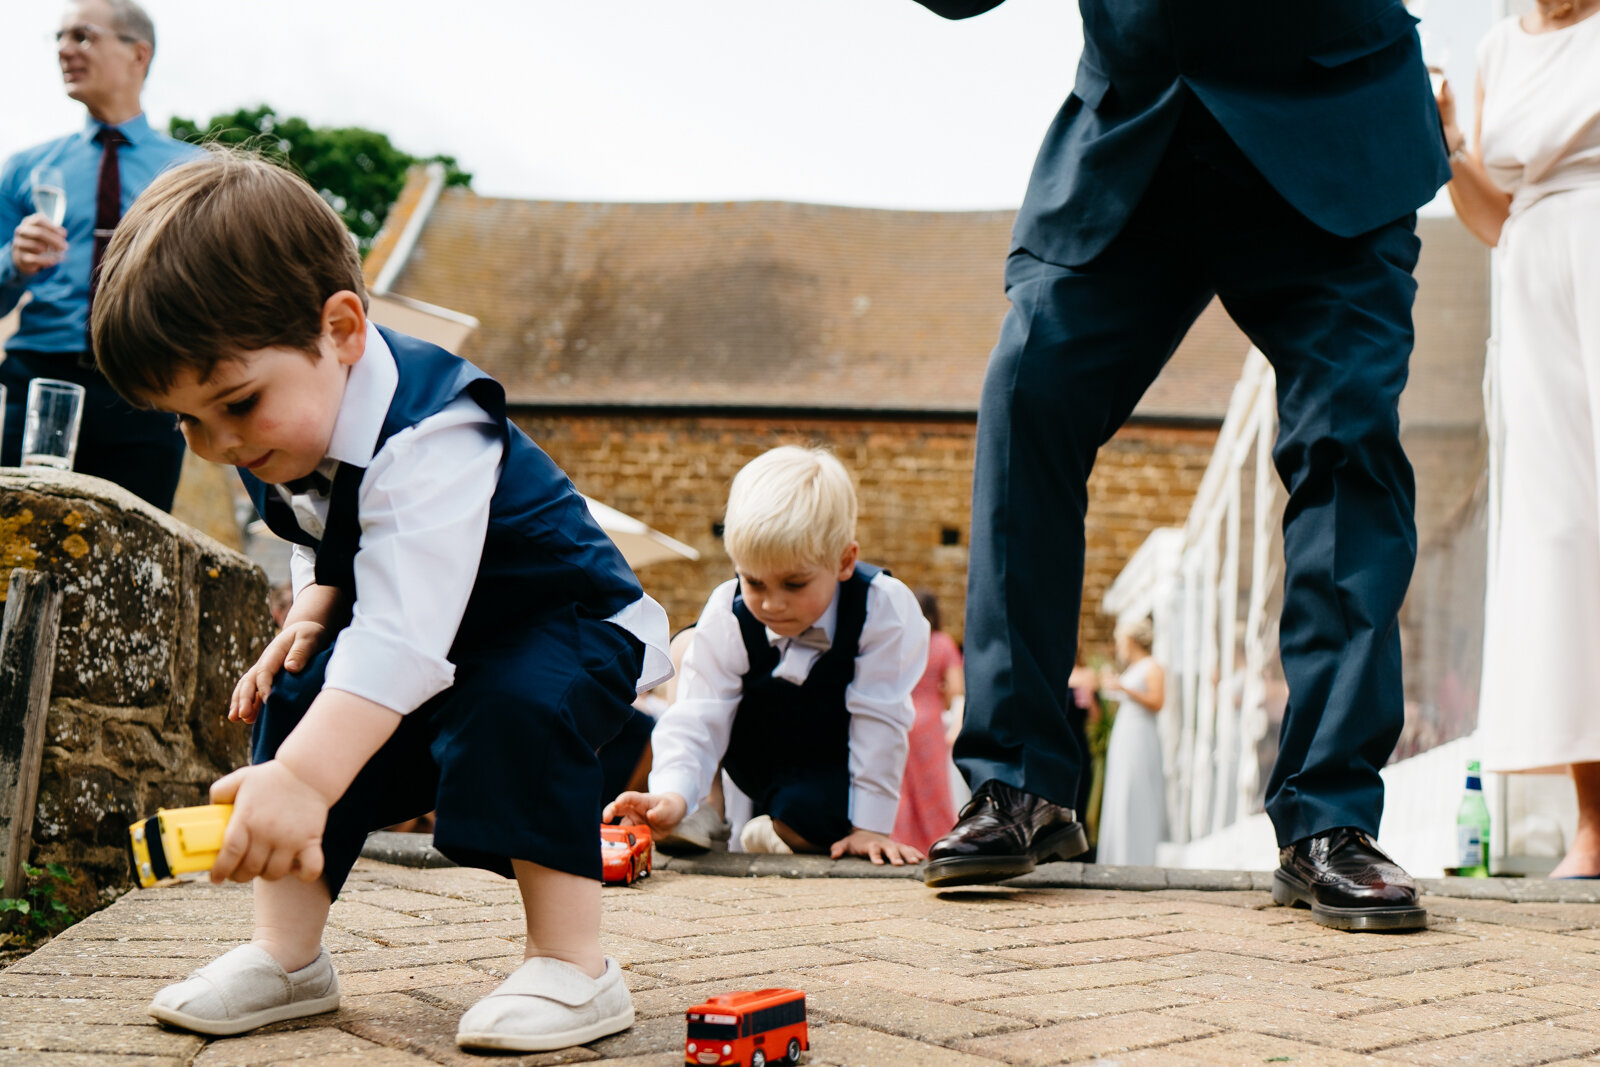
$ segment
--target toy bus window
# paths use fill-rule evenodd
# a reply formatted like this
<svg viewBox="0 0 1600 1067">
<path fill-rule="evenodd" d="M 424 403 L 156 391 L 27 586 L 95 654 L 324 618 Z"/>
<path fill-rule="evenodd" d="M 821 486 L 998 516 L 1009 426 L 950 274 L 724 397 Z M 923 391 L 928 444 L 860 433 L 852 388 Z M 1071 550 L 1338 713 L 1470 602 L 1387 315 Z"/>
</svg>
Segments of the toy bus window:
<svg viewBox="0 0 1600 1067">
<path fill-rule="evenodd" d="M 740 1036 L 737 1017 L 729 1015 L 701 1015 L 697 1013 L 689 1013 L 687 1025 L 687 1037 L 691 1039 L 711 1041 L 730 1041 Z"/>
<path fill-rule="evenodd" d="M 805 1009 L 803 999 L 797 999 L 751 1013 L 751 1033 L 760 1033 L 805 1021 Z"/>
</svg>

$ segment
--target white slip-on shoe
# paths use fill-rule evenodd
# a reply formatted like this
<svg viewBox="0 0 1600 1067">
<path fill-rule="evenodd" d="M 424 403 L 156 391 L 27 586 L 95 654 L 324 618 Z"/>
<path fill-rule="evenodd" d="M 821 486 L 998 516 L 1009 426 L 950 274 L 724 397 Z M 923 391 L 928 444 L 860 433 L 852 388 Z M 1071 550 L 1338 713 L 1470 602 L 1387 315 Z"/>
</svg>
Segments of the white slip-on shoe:
<svg viewBox="0 0 1600 1067">
<path fill-rule="evenodd" d="M 151 1002 L 147 1013 L 163 1023 L 212 1036 L 231 1036 L 271 1023 L 336 1010 L 340 1001 L 337 975 L 325 946 L 310 965 L 289 973 L 265 950 L 251 943 L 234 949 L 194 972 L 188 979 L 161 989 Z"/>
<path fill-rule="evenodd" d="M 792 854 L 793 850 L 777 833 L 773 826 L 771 817 L 767 815 L 758 815 L 747 821 L 741 831 L 740 842 L 744 851 L 748 853 L 763 853 Z"/>
<path fill-rule="evenodd" d="M 457 1043 L 464 1048 L 524 1051 L 549 1051 L 587 1043 L 628 1028 L 634 1021 L 632 1001 L 617 963 L 607 956 L 604 974 L 596 980 L 571 963 L 547 957 L 533 957 L 522 964 L 507 980 L 466 1012 L 459 1023 Z"/>
</svg>

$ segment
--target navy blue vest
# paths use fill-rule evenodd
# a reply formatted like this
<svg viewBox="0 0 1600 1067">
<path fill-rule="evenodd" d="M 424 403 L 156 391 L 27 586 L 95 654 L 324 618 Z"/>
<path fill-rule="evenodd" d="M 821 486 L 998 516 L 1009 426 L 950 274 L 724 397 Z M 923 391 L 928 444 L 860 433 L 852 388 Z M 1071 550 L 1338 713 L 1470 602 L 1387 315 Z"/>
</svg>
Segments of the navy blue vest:
<svg viewBox="0 0 1600 1067">
<path fill-rule="evenodd" d="M 465 392 L 502 425 L 506 451 L 500 479 L 491 502 L 489 522 L 478 575 L 449 659 L 501 642 L 509 631 L 524 632 L 546 616 L 576 609 L 578 616 L 605 620 L 639 598 L 643 591 L 620 552 L 600 528 L 570 480 L 542 450 L 506 418 L 504 389 L 478 368 L 436 346 L 380 327 L 379 331 L 393 353 L 399 374 L 396 391 L 373 450 L 375 454 L 391 436 L 438 412 Z M 353 603 L 357 593 L 353 561 L 361 542 L 357 492 L 365 469 L 342 463 L 332 482 L 327 523 L 320 541 L 301 529 L 277 490 L 241 468 L 239 473 L 262 518 L 277 536 L 316 550 L 316 583 L 341 588 Z"/>
<path fill-rule="evenodd" d="M 772 676 L 780 660 L 780 650 L 769 642 L 764 625 L 757 620 L 736 591 L 733 604 L 750 665 L 743 678 L 741 703 L 735 716 L 723 764 L 733 781 L 754 798 L 776 768 L 829 766 L 847 768 L 850 715 L 845 702 L 845 691 L 854 678 L 860 635 L 865 621 L 868 586 L 884 569 L 858 561 L 852 576 L 839 584 L 835 631 L 829 648 L 818 657 L 802 686 Z"/>
</svg>

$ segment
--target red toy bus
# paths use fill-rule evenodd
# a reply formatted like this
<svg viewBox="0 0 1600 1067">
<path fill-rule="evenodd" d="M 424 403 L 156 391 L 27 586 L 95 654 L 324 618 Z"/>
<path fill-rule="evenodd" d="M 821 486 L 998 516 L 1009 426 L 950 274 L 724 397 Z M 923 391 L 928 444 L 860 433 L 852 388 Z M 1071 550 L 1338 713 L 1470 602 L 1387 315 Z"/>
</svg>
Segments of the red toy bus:
<svg viewBox="0 0 1600 1067">
<path fill-rule="evenodd" d="M 797 1063 L 802 1051 L 809 1049 L 804 992 L 792 989 L 773 988 L 718 995 L 687 1010 L 686 1065 L 733 1065 L 761 1067 L 769 1063 Z"/>
</svg>

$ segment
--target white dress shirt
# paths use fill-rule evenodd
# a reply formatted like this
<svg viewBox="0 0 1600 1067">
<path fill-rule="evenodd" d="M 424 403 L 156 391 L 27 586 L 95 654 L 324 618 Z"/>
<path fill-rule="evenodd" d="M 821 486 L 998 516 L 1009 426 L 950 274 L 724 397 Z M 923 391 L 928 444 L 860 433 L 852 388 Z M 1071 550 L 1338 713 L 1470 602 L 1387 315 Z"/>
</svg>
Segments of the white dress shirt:
<svg viewBox="0 0 1600 1067">
<path fill-rule="evenodd" d="M 908 749 L 907 734 L 916 714 L 910 695 L 926 666 L 930 628 L 913 594 L 901 581 L 882 573 L 868 587 L 865 619 L 858 645 L 854 677 L 846 689 L 845 702 L 849 715 L 849 819 L 856 828 L 892 833 L 899 802 L 899 789 Z M 657 724 L 652 735 L 653 768 L 648 779 L 651 793 L 676 792 L 689 802 L 691 812 L 706 795 L 728 744 L 750 663 L 732 604 L 738 582 L 732 579 L 714 590 L 697 624 L 683 662 L 676 701 Z M 782 651 L 774 676 L 803 683 L 822 652 L 789 640 L 767 629 L 768 640 Z M 817 624 L 832 640 L 836 634 L 838 591 Z"/>
<path fill-rule="evenodd" d="M 340 462 L 366 468 L 358 490 L 361 544 L 352 564 L 359 593 L 349 625 L 338 634 L 323 686 L 349 692 L 405 714 L 454 684 L 454 665 L 446 658 L 458 631 L 477 576 L 504 450 L 498 423 L 470 397 L 461 396 L 439 412 L 393 435 L 375 455 L 373 451 L 399 382 L 392 351 L 374 326 L 369 325 L 364 355 L 351 367 L 326 456 L 318 470 L 331 480 Z M 646 646 L 645 665 L 637 684 L 642 691 L 671 676 L 665 611 L 646 595 L 608 619 L 636 636 Z M 300 495 L 276 485 L 302 529 L 320 539 L 327 518 L 329 499 L 316 489 Z M 314 582 L 315 552 L 296 544 L 290 557 L 291 579 L 296 595 Z"/>
</svg>

